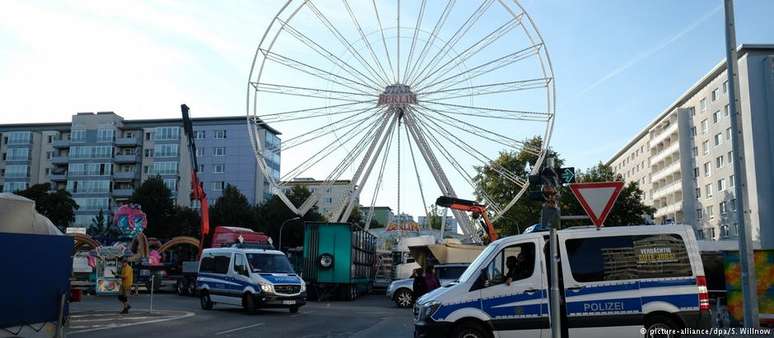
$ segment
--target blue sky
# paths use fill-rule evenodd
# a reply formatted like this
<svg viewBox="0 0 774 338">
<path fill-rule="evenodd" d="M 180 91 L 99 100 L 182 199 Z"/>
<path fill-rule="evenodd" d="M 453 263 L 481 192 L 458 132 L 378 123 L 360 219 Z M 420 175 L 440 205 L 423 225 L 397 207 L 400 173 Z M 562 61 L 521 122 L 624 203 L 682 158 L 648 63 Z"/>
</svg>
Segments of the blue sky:
<svg viewBox="0 0 774 338">
<path fill-rule="evenodd" d="M 0 123 L 67 121 L 77 111 L 114 111 L 128 119 L 179 117 L 178 105 L 183 102 L 192 107 L 194 116 L 241 115 L 245 112 L 245 86 L 255 48 L 269 21 L 282 5 L 282 1 L 64 1 L 4 1 L 0 17 L 0 89 L 3 94 Z M 586 1 L 548 0 L 525 0 L 521 3 L 537 23 L 552 59 L 556 83 L 557 115 L 552 146 L 566 158 L 568 165 L 585 168 L 606 160 L 666 107 L 724 57 L 722 0 Z M 774 1 L 742 0 L 736 2 L 737 36 L 738 43 L 774 43 L 774 31 L 771 16 L 774 11 Z M 406 208 L 415 214 L 421 214 L 419 208 Z M 418 205 L 409 196 L 406 204 Z M 319 7 L 325 7 L 325 1 L 318 1 Z"/>
</svg>

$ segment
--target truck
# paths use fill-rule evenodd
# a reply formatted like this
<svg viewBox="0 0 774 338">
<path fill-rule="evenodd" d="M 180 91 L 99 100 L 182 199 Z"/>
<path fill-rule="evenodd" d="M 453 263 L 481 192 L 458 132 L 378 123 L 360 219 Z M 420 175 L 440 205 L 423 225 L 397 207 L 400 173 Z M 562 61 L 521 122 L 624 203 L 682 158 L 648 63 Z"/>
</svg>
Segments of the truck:
<svg viewBox="0 0 774 338">
<path fill-rule="evenodd" d="M 376 237 L 356 224 L 344 223 L 331 223 L 307 222 L 304 226 L 304 260 L 302 277 L 307 285 L 307 292 L 310 299 L 324 300 L 328 299 L 353 300 L 370 291 L 373 285 L 376 269 Z"/>
</svg>

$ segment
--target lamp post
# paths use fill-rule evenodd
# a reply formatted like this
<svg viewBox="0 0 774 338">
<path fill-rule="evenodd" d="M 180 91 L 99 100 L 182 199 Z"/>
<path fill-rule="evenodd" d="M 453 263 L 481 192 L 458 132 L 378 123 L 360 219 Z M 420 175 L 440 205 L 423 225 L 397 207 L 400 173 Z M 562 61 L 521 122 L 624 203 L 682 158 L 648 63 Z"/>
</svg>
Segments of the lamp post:
<svg viewBox="0 0 774 338">
<path fill-rule="evenodd" d="M 281 225 L 279 232 L 279 240 L 278 247 L 281 252 L 282 250 L 282 235 L 284 227 L 287 223 L 291 221 L 299 220 L 302 219 L 298 216 L 291 218 L 284 221 Z"/>
</svg>

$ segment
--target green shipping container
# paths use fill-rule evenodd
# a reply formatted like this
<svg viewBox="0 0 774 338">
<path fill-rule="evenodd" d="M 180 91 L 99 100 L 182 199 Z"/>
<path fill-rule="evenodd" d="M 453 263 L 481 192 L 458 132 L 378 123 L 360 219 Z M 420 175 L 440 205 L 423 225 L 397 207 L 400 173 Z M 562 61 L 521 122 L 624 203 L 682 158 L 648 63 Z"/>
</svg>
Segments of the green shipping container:
<svg viewBox="0 0 774 338">
<path fill-rule="evenodd" d="M 325 299 L 333 298 L 348 300 L 352 300 L 369 291 L 372 287 L 375 273 L 375 259 L 376 237 L 356 225 L 345 223 L 313 223 L 305 223 L 304 246 L 304 260 L 303 277 L 307 282 L 310 298 Z"/>
</svg>

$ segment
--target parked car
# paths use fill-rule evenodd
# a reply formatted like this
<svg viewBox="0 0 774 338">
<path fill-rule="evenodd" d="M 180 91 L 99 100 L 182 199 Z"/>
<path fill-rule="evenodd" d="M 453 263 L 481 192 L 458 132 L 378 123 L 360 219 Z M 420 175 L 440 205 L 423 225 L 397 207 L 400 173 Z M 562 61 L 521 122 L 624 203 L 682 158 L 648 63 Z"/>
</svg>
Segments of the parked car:
<svg viewBox="0 0 774 338">
<path fill-rule="evenodd" d="M 413 279 L 411 278 L 393 281 L 388 287 L 386 293 L 387 297 L 393 300 L 399 308 L 400 307 L 404 308 L 411 307 L 414 303 L 415 299 L 413 291 Z M 452 264 L 436 265 L 434 268 L 442 286 L 458 279 L 469 265 L 467 264 L 460 263 L 458 264 Z"/>
<path fill-rule="evenodd" d="M 560 262 L 563 321 L 571 337 L 639 337 L 657 335 L 659 330 L 704 329 L 710 326 L 710 308 L 706 277 L 693 228 L 686 225 L 661 226 L 620 226 L 597 229 L 593 227 L 575 227 L 558 231 Z M 548 232 L 534 232 L 503 238 L 493 242 L 485 249 L 458 280 L 450 286 L 437 289 L 419 298 L 414 306 L 415 324 L 415 337 L 492 337 L 513 336 L 524 337 L 547 336 L 550 332 L 548 311 L 549 277 L 545 268 L 548 239 Z"/>
</svg>

